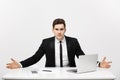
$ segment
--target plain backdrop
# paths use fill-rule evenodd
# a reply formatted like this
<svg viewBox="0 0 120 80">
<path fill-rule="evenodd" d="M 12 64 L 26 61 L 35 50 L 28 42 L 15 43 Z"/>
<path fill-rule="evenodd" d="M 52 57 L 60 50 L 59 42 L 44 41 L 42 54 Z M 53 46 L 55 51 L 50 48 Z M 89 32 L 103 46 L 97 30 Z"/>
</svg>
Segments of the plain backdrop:
<svg viewBox="0 0 120 80">
<path fill-rule="evenodd" d="M 52 29 L 52 24 L 53 20 L 57 18 L 61 18 L 65 19 L 67 27 L 67 30 L 66 34 L 67 36 L 76 37 L 80 43 L 81 47 L 86 54 L 96 53 L 99 54 L 99 60 L 101 60 L 105 56 L 107 57 L 107 61 L 112 61 L 111 67 L 109 70 L 116 76 L 118 80 L 120 79 L 120 63 L 119 65 L 120 57 L 120 0 L 0 0 L 0 78 L 10 70 L 6 68 L 6 63 L 11 62 L 10 59 L 13 58 L 17 60 L 18 62 L 27 58 L 33 55 L 38 49 L 43 39 L 46 38 L 53 36 Z M 44 67 L 45 60 L 44 56 L 37 64 L 34 64 L 38 67 Z"/>
</svg>

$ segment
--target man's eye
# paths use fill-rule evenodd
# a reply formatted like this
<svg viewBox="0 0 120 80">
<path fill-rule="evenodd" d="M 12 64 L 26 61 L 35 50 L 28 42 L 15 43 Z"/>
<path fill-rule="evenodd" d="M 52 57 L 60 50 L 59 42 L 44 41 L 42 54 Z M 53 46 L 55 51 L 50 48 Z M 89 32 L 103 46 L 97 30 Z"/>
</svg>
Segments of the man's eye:
<svg viewBox="0 0 120 80">
<path fill-rule="evenodd" d="M 59 29 L 54 29 L 57 30 Z"/>
<path fill-rule="evenodd" d="M 59 29 L 62 30 L 64 29 Z"/>
</svg>

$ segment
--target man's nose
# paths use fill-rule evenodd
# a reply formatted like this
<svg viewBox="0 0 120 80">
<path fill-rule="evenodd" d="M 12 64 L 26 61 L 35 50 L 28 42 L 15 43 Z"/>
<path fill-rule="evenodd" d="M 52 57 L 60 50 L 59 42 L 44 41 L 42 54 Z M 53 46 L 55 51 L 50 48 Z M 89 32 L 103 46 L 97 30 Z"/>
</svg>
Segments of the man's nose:
<svg viewBox="0 0 120 80">
<path fill-rule="evenodd" d="M 61 33 L 60 29 L 59 31 L 58 29 L 58 33 Z"/>
</svg>

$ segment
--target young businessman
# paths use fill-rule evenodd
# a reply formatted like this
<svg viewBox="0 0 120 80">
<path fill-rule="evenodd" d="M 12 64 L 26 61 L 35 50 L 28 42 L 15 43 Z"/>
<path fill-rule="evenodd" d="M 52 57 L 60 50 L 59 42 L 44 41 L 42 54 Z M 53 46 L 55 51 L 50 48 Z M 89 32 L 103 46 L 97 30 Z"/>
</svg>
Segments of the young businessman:
<svg viewBox="0 0 120 80">
<path fill-rule="evenodd" d="M 84 55 L 84 53 L 81 48 L 76 38 L 72 38 L 72 37 L 65 36 L 66 29 L 66 25 L 64 20 L 59 18 L 53 21 L 53 28 L 52 30 L 54 34 L 54 37 L 51 37 L 43 40 L 42 43 L 36 53 L 32 56 L 27 59 L 20 62 L 18 62 L 13 59 L 12 60 L 11 58 L 12 62 L 7 64 L 7 68 L 12 69 L 14 69 L 24 67 L 22 68 L 27 67 L 34 64 L 40 60 L 43 56 L 44 54 L 46 58 L 46 62 L 45 66 L 48 67 L 66 67 L 64 66 L 72 67 L 76 67 L 75 60 L 75 56 L 79 57 L 80 55 Z M 102 61 L 99 63 L 99 67 L 104 68 L 109 68 L 111 62 L 107 62 L 105 59 L 107 58 L 105 56 Z"/>
</svg>

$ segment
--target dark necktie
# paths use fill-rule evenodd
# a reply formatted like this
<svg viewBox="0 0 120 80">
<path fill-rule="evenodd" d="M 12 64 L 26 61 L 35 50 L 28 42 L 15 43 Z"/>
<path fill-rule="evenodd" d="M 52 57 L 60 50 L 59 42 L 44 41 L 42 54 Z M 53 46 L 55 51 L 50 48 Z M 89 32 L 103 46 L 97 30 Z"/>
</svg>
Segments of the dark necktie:
<svg viewBox="0 0 120 80">
<path fill-rule="evenodd" d="M 62 56 L 62 44 L 60 40 L 60 67 L 63 67 L 63 63 Z"/>
</svg>

